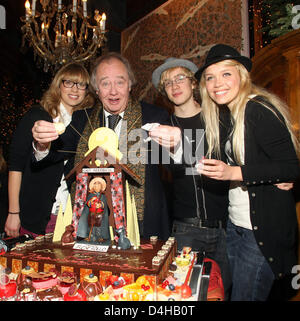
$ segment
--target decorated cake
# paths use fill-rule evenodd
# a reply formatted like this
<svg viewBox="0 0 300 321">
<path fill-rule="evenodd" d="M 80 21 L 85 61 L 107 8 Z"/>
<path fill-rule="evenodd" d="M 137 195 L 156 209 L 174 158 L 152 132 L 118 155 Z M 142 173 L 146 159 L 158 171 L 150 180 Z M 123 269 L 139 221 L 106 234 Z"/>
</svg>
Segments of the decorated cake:
<svg viewBox="0 0 300 321">
<path fill-rule="evenodd" d="M 141 242 L 141 248 L 138 250 L 131 249 L 122 251 L 110 247 L 107 252 L 99 252 L 85 251 L 73 249 L 72 245 L 66 246 L 62 246 L 60 242 L 49 242 L 45 240 L 42 242 L 37 242 L 34 246 L 17 248 L 0 256 L 0 264 L 5 268 L 10 268 L 13 273 L 20 273 L 27 266 L 31 267 L 36 274 L 32 273 L 33 285 L 40 290 L 51 283 L 51 286 L 57 285 L 59 280 L 63 279 L 52 271 L 56 270 L 60 274 L 66 272 L 74 273 L 79 281 L 83 281 L 84 277 L 92 273 L 99 278 L 102 286 L 106 286 L 106 280 L 112 275 L 122 276 L 127 280 L 133 281 L 142 275 L 150 275 L 153 284 L 159 284 L 167 275 L 168 269 L 173 260 L 176 253 L 176 244 L 175 242 L 170 246 L 168 251 L 158 265 L 152 263 L 152 260 L 161 249 L 165 242 L 159 241 L 152 243 L 144 241 Z"/>
<path fill-rule="evenodd" d="M 177 247 L 175 239 L 171 236 L 165 243 L 154 236 L 147 240 L 140 239 L 134 196 L 130 190 L 127 178 L 133 179 L 138 183 L 140 178 L 125 165 L 118 163 L 122 156 L 116 148 L 112 153 L 110 142 L 119 140 L 111 133 L 101 148 L 93 141 L 93 137 L 102 137 L 99 132 L 106 133 L 108 129 L 97 129 L 96 136 L 91 135 L 92 143 L 85 157 L 69 174 L 76 174 L 76 189 L 73 209 L 69 197 L 64 214 L 60 206 L 54 233 L 39 236 L 34 239 L 24 238 L 16 245 L 11 239 L 9 244 L 4 241 L 0 244 L 4 250 L 0 256 L 0 300 L 41 301 L 105 301 L 109 300 L 130 301 L 175 300 L 192 299 L 192 293 L 188 283 L 196 256 L 189 248 L 177 256 Z M 12 274 L 1 272 L 10 270 Z"/>
<path fill-rule="evenodd" d="M 192 292 L 189 284 L 197 254 L 193 252 L 176 253 L 176 242 L 172 239 L 165 242 L 157 240 L 153 242 L 141 240 L 141 248 L 137 250 L 131 249 L 123 252 L 111 247 L 107 252 L 99 252 L 76 250 L 71 245 L 63 246 L 58 242 L 49 242 L 44 239 L 43 243 L 39 242 L 35 243 L 33 247 L 18 247 L 0 256 L 0 300 L 37 301 L 174 301 L 186 300 L 191 301 L 196 299 Z"/>
</svg>

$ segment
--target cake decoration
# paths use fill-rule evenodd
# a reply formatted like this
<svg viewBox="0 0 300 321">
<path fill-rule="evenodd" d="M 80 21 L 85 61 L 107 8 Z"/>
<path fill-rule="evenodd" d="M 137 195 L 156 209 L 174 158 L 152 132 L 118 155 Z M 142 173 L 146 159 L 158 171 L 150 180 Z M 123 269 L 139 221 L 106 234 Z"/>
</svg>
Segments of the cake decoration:
<svg viewBox="0 0 300 321">
<path fill-rule="evenodd" d="M 27 247 L 33 247 L 35 243 L 35 240 L 28 240 L 23 243 L 25 243 Z"/>
<path fill-rule="evenodd" d="M 56 286 L 58 282 L 57 274 L 54 272 L 33 272 L 28 275 L 32 278 L 32 284 L 35 289 L 40 290 L 41 290 Z"/>
<path fill-rule="evenodd" d="M 53 242 L 61 241 L 62 236 L 64 233 L 66 229 L 66 227 L 72 224 L 72 218 L 73 214 L 72 211 L 71 198 L 69 193 L 66 205 L 65 212 L 63 213 L 61 204 L 59 207 L 59 211 L 58 211 L 56 223 L 53 236 Z"/>
<path fill-rule="evenodd" d="M 54 233 L 46 233 L 45 236 L 45 240 L 50 242 L 51 240 L 52 242 L 53 238 Z"/>
<path fill-rule="evenodd" d="M 74 231 L 74 226 L 72 224 L 65 226 L 65 231 L 62 236 L 61 239 L 61 243 L 63 246 L 68 245 L 73 245 L 75 243 L 75 239 L 73 235 Z"/>
<path fill-rule="evenodd" d="M 16 299 L 17 285 L 15 280 L 11 279 L 8 273 L 8 270 L 4 269 L 0 266 L 0 301 L 13 301 Z"/>
<path fill-rule="evenodd" d="M 33 268 L 31 266 L 27 265 L 23 270 L 22 268 L 21 274 L 24 275 L 31 276 L 29 275 L 35 272 Z"/>
<path fill-rule="evenodd" d="M 154 295 L 153 297 L 154 290 L 151 286 L 150 282 L 149 281 L 146 276 L 140 276 L 136 281 L 136 282 L 131 284 L 123 286 L 123 292 L 121 296 L 121 300 L 132 301 L 153 301 Z"/>
<path fill-rule="evenodd" d="M 18 277 L 17 282 L 17 301 L 34 301 L 37 299 L 36 294 L 36 290 L 33 286 L 32 283 L 32 279 L 27 275 L 23 273 Z"/>
<path fill-rule="evenodd" d="M 132 247 L 138 251 L 140 244 L 140 240 L 135 201 L 130 192 L 129 188 L 125 189 L 125 183 L 127 178 L 133 179 L 140 185 L 140 178 L 125 165 L 120 162 L 122 158 L 122 154 L 118 149 L 118 137 L 111 129 L 105 128 L 98 128 L 91 134 L 88 144 L 89 149 L 86 153 L 84 159 L 76 165 L 66 178 L 76 173 L 76 183 L 75 202 L 73 210 L 73 218 L 74 234 L 79 240 L 79 242 L 103 243 L 108 244 L 113 241 L 120 250 L 126 250 Z M 102 179 L 106 184 L 101 190 L 101 195 L 93 195 L 94 193 L 90 186 L 91 182 Z M 90 213 L 94 211 L 99 218 L 98 223 L 86 222 L 94 216 Z M 86 213 L 89 210 L 90 215 Z M 125 194 L 126 196 L 126 205 L 125 202 Z"/>
<path fill-rule="evenodd" d="M 79 287 L 75 284 L 74 284 L 69 288 L 68 292 L 65 293 L 63 299 L 64 297 L 64 301 L 86 301 L 86 295 L 83 290 L 77 288 Z"/>
<path fill-rule="evenodd" d="M 83 158 L 67 176 L 76 174 L 76 186 L 74 207 L 72 211 L 70 195 L 64 214 L 60 206 L 54 233 L 38 236 L 33 242 L 26 239 L 13 250 L 9 249 L 0 258 L 0 263 L 5 267 L 10 267 L 14 272 L 19 274 L 17 281 L 11 279 L 5 275 L 0 283 L 0 299 L 7 299 L 47 301 L 108 301 L 191 300 L 191 292 L 189 281 L 196 255 L 186 246 L 178 256 L 175 237 L 169 237 L 165 243 L 154 235 L 148 240 L 141 240 L 140 236 L 134 197 L 129 189 L 128 178 L 140 185 L 140 178 L 125 165 L 120 163 L 122 155 L 118 149 L 118 139 L 108 130 L 99 128 L 90 136 L 89 149 Z M 12 293 L 7 293 L 10 287 Z"/>
<path fill-rule="evenodd" d="M 86 275 L 84 276 L 84 280 L 82 281 L 80 285 L 80 289 L 84 292 L 88 301 L 93 301 L 95 296 L 99 295 L 103 291 L 100 282 L 98 281 L 98 277 L 91 273 L 92 274 Z"/>
<path fill-rule="evenodd" d="M 130 241 L 134 248 L 139 248 L 140 244 L 140 236 L 137 217 L 134 195 L 133 194 L 131 198 L 128 181 L 126 181 L 126 202 L 127 228 L 127 234 Z"/>
<path fill-rule="evenodd" d="M 57 283 L 58 288 L 61 292 L 63 295 L 68 292 L 71 287 L 77 283 L 76 279 L 76 275 L 74 273 L 66 271 L 63 271 L 58 277 L 58 285 Z"/>
<path fill-rule="evenodd" d="M 88 242 L 91 242 L 105 245 L 110 243 L 109 222 L 108 218 L 109 214 L 105 192 L 107 184 L 105 178 L 97 176 L 90 180 L 89 185 L 89 192 L 86 199 L 84 208 L 83 209 L 79 220 L 77 232 L 77 236 L 83 239 Z"/>
<path fill-rule="evenodd" d="M 161 261 L 161 258 L 158 256 L 154 256 L 152 259 L 152 264 L 155 265 L 160 265 Z"/>
<path fill-rule="evenodd" d="M 190 286 L 189 285 L 188 286 L 191 273 L 196 257 L 196 256 L 194 253 L 192 261 L 188 270 L 188 272 L 186 276 L 185 281 L 181 288 L 181 294 L 182 298 L 186 299 L 190 297 L 191 297 L 192 293 Z M 188 252 L 188 253 L 190 252 L 190 248 L 184 248 L 184 253 Z"/>
<path fill-rule="evenodd" d="M 54 286 L 43 290 L 37 291 L 37 301 L 63 301 L 63 296 L 56 286 Z"/>
<path fill-rule="evenodd" d="M 112 156 L 114 160 L 119 162 L 122 158 L 123 156 L 121 152 L 119 151 L 118 146 L 119 145 L 118 141 L 118 137 L 116 133 L 111 129 L 106 127 L 101 127 L 97 129 L 90 135 L 88 143 L 89 151 L 88 150 L 85 156 L 87 155 L 97 147 L 101 147 L 103 151 L 103 154 L 108 153 Z M 98 164 L 100 163 L 104 165 L 106 164 L 106 163 L 105 159 L 103 162 L 103 156 L 102 155 L 98 155 Z"/>
<path fill-rule="evenodd" d="M 181 293 L 181 286 L 176 286 L 173 284 L 169 284 L 169 283 L 166 279 L 162 284 L 157 287 L 157 300 L 160 301 L 180 301 L 182 300 Z"/>
<path fill-rule="evenodd" d="M 111 285 L 110 285 L 101 293 L 99 295 L 95 296 L 94 301 L 116 301 L 114 294 L 114 291 Z"/>
<path fill-rule="evenodd" d="M 59 242 L 51 243 L 44 240 L 44 243 L 36 243 L 33 249 L 29 248 L 20 253 L 16 250 L 4 254 L 6 265 L 19 275 L 13 279 L 6 275 L 17 275 L 12 273 L 7 269 L 0 281 L 6 292 L 5 296 L 0 290 L 1 300 L 40 301 L 82 301 L 86 300 L 93 301 L 141 301 L 156 300 L 160 301 L 195 300 L 189 285 L 190 277 L 197 255 L 187 247 L 176 258 L 176 241 L 164 257 L 156 255 L 162 248 L 165 243 L 159 240 L 155 244 L 151 244 L 152 248 L 146 248 L 141 252 L 137 253 L 131 249 L 119 251 L 111 249 L 105 253 L 84 252 L 72 249 L 72 246 L 62 246 Z M 189 257 L 189 265 L 177 265 L 176 261 L 178 257 Z M 23 268 L 16 270 L 11 264 L 17 258 Z M 7 293 L 9 286 L 17 288 L 15 292 Z M 153 264 L 157 258 L 158 265 Z M 150 244 L 142 240 L 142 244 Z M 43 268 L 48 270 L 41 272 Z M 29 262 L 31 266 L 25 264 Z"/>
<path fill-rule="evenodd" d="M 35 242 L 40 243 L 44 242 L 45 236 L 44 235 L 40 235 L 35 238 Z"/>
</svg>

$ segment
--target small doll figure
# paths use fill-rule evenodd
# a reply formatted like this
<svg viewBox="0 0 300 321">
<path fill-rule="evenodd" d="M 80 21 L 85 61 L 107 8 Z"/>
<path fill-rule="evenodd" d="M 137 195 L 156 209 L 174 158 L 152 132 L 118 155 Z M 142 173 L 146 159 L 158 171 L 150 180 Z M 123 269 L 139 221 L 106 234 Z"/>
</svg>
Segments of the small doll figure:
<svg viewBox="0 0 300 321">
<path fill-rule="evenodd" d="M 102 243 L 104 240 L 108 240 L 110 238 L 109 231 L 108 213 L 108 208 L 106 198 L 103 192 L 105 191 L 106 187 L 106 182 L 103 178 L 99 177 L 95 177 L 90 181 L 89 186 L 89 193 L 87 197 L 86 204 L 83 210 L 79 221 L 77 233 L 77 237 L 84 238 L 88 241 L 98 242 Z"/>
<path fill-rule="evenodd" d="M 117 232 L 119 236 L 118 242 L 118 246 L 122 249 L 130 249 L 131 245 L 130 241 L 126 236 L 126 232 L 124 227 L 122 227 L 118 229 Z"/>
</svg>

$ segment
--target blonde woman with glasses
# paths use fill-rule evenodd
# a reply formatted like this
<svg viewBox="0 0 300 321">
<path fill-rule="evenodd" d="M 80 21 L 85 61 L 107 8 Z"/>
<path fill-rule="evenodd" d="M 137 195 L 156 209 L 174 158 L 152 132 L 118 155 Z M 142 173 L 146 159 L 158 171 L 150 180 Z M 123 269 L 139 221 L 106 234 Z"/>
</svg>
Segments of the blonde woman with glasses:
<svg viewBox="0 0 300 321">
<path fill-rule="evenodd" d="M 34 106 L 25 114 L 19 123 L 13 136 L 10 147 L 9 160 L 9 179 L 8 183 L 9 203 L 8 215 L 5 226 L 6 235 L 15 237 L 25 233 L 34 236 L 49 232 L 53 232 L 58 212 L 60 205 L 64 210 L 68 195 L 68 188 L 64 179 L 64 161 L 58 162 L 54 164 L 43 164 L 33 165 L 31 159 L 33 152 L 33 139 L 31 130 L 35 121 L 41 119 L 56 123 L 63 123 L 63 127 L 67 127 L 71 120 L 73 111 L 84 108 L 92 107 L 94 103 L 94 99 L 93 95 L 89 90 L 90 77 L 86 69 L 81 64 L 75 63 L 71 63 L 62 67 L 56 74 L 50 85 L 49 89 L 45 92 L 41 100 L 40 105 Z"/>
</svg>

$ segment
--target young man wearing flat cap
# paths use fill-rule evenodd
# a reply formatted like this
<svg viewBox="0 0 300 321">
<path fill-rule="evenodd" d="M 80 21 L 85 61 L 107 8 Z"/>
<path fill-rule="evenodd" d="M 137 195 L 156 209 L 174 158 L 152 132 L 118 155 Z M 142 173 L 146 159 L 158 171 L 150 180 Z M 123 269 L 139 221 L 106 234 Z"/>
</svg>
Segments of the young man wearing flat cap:
<svg viewBox="0 0 300 321">
<path fill-rule="evenodd" d="M 164 63 L 154 70 L 152 77 L 152 83 L 162 94 L 167 96 L 174 107 L 174 112 L 171 116 L 172 125 L 181 129 L 183 135 L 182 142 L 183 149 L 181 162 L 172 164 L 168 166 L 171 171 L 173 179 L 173 204 L 172 208 L 173 220 L 172 232 L 178 243 L 178 247 L 181 251 L 183 246 L 190 246 L 195 251 L 205 252 L 206 256 L 215 260 L 220 265 L 225 292 L 229 289 L 231 281 L 226 250 L 225 233 L 224 228 L 226 224 L 228 213 L 228 193 L 229 183 L 206 178 L 198 174 L 195 170 L 195 166 L 202 157 L 216 157 L 225 161 L 224 145 L 228 134 L 230 123 L 230 114 L 227 108 L 220 112 L 219 132 L 213 134 L 219 136 L 219 151 L 215 152 L 208 142 L 212 134 L 208 127 L 209 123 L 207 113 L 194 98 L 199 86 L 193 74 L 199 69 L 194 63 L 188 60 L 175 58 L 168 58 Z M 151 132 L 150 137 L 155 133 Z"/>
</svg>

